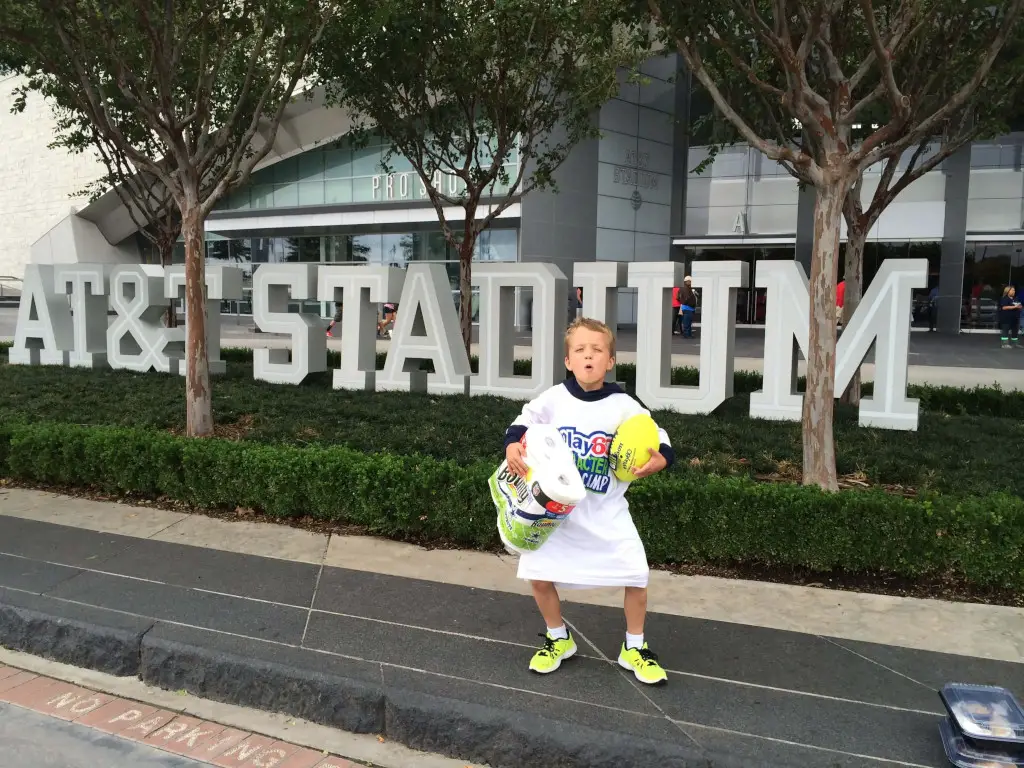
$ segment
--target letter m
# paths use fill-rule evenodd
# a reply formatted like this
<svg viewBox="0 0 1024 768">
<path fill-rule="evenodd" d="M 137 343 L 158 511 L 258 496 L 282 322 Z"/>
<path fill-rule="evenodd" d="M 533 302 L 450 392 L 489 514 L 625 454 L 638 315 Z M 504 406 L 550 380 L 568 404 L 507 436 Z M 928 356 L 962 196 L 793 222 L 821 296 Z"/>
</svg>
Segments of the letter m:
<svg viewBox="0 0 1024 768">
<path fill-rule="evenodd" d="M 909 341 L 913 289 L 927 287 L 927 259 L 886 259 L 882 263 L 850 322 L 843 330 L 836 348 L 835 392 L 837 396 L 844 392 L 869 351 L 874 347 L 874 391 L 872 397 L 861 399 L 859 421 L 862 426 L 914 431 L 918 428 L 919 401 L 907 398 Z M 808 279 L 802 265 L 794 261 L 764 261 L 758 263 L 754 286 L 767 289 L 763 389 L 751 395 L 750 417 L 780 420 L 800 420 L 803 397 L 796 390 L 797 368 L 796 347 L 807 356 L 809 332 L 809 294 Z"/>
</svg>

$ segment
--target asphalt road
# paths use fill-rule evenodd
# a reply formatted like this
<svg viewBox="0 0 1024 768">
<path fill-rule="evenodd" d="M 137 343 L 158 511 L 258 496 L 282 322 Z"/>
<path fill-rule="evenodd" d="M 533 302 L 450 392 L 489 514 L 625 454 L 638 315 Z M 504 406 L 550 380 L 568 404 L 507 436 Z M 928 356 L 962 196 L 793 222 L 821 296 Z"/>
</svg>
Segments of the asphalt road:
<svg viewBox="0 0 1024 768">
<path fill-rule="evenodd" d="M 209 765 L 169 754 L 135 742 L 111 736 L 90 728 L 37 714 L 12 705 L 0 703 L 0 765 L 4 768 L 205 768 Z"/>
</svg>

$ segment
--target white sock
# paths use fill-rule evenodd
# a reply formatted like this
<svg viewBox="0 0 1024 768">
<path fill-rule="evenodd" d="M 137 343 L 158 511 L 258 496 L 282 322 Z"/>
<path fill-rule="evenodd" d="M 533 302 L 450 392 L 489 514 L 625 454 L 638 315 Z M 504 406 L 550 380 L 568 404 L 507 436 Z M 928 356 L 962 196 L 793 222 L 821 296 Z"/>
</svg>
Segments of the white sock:
<svg viewBox="0 0 1024 768">
<path fill-rule="evenodd" d="M 555 628 L 547 628 L 547 635 L 551 638 L 556 640 L 563 639 L 563 640 L 568 638 L 568 632 L 564 624 L 562 626 Z"/>
<path fill-rule="evenodd" d="M 627 632 L 626 635 L 626 649 L 642 649 L 644 642 L 644 634 L 634 635 Z"/>
</svg>

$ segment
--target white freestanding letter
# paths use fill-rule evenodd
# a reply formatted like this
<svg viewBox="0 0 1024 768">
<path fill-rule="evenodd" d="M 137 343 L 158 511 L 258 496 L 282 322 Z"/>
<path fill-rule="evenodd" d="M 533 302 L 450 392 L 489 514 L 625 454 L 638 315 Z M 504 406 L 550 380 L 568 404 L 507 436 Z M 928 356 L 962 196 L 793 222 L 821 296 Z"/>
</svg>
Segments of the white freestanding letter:
<svg viewBox="0 0 1024 768">
<path fill-rule="evenodd" d="M 106 333 L 108 324 L 107 313 L 108 308 L 107 281 L 104 265 L 80 263 L 54 266 L 55 288 L 58 294 L 70 295 L 74 344 L 68 356 L 68 364 L 73 367 L 92 368 L 106 364 Z"/>
<path fill-rule="evenodd" d="M 161 321 L 165 309 L 163 291 L 163 267 L 155 265 L 132 264 L 115 266 L 110 274 L 110 305 L 117 315 L 107 330 L 107 344 L 108 362 L 112 368 L 146 372 L 153 369 L 166 374 L 173 366 L 165 353 L 168 337 Z"/>
<path fill-rule="evenodd" d="M 875 390 L 872 398 L 862 398 L 859 415 L 860 425 L 891 429 L 917 430 L 920 403 L 906 396 L 912 290 L 927 286 L 927 259 L 885 259 L 837 344 L 835 390 L 837 397 L 845 390 L 873 344 L 875 348 Z M 806 355 L 809 335 L 809 291 L 807 277 L 801 264 L 794 262 L 762 262 L 759 266 L 758 286 L 768 287 L 768 319 L 765 336 L 765 374 L 763 392 L 751 394 L 751 417 L 800 420 L 803 396 L 795 393 L 795 353 L 793 338 Z M 774 358 L 769 368 L 769 354 Z"/>
<path fill-rule="evenodd" d="M 573 285 L 583 289 L 583 315 L 603 322 L 612 330 L 613 335 L 617 336 L 619 288 L 627 286 L 627 264 L 620 262 L 586 262 L 573 265 Z M 616 378 L 615 368 L 606 375 L 606 381 L 614 382 Z"/>
<path fill-rule="evenodd" d="M 799 262 L 787 260 L 763 260 L 756 264 L 755 287 L 766 289 L 765 343 L 763 361 L 763 390 L 750 394 L 750 417 L 776 420 L 800 420 L 802 410 L 802 396 L 797 391 L 797 347 L 806 351 L 809 334 L 809 285 L 806 273 Z"/>
<path fill-rule="evenodd" d="M 7 354 L 10 364 L 31 365 L 65 365 L 68 350 L 73 348 L 73 335 L 71 315 L 66 297 L 58 294 L 54 289 L 54 267 L 47 265 L 27 264 L 24 274 L 14 344 Z"/>
<path fill-rule="evenodd" d="M 843 331 L 837 346 L 836 369 L 836 394 L 842 394 L 874 343 L 875 350 L 874 389 L 871 398 L 862 398 L 859 411 L 859 425 L 902 430 L 917 430 L 919 417 L 919 400 L 907 398 L 909 341 L 913 290 L 927 287 L 927 259 L 884 259 L 852 318 Z"/>
<path fill-rule="evenodd" d="M 427 391 L 438 394 L 465 394 L 468 390 L 468 379 L 471 374 L 468 356 L 464 348 L 457 314 L 453 303 L 446 271 L 442 264 L 410 264 L 406 274 L 397 317 L 383 373 L 378 384 L 378 390 L 409 391 Z M 425 360 L 433 363 L 435 373 L 431 374 L 419 369 Z"/>
<path fill-rule="evenodd" d="M 563 273 L 552 264 L 542 263 L 510 264 L 489 263 L 475 265 L 473 272 L 473 285 L 480 287 L 479 356 L 479 375 L 473 378 L 471 385 L 473 394 L 486 394 L 519 399 L 533 399 L 565 378 L 563 339 L 567 303 L 568 281 Z M 531 287 L 533 297 L 532 370 L 530 377 L 513 375 L 515 287 Z"/>
<path fill-rule="evenodd" d="M 291 350 L 262 348 L 254 350 L 254 378 L 274 383 L 299 385 L 312 372 L 326 371 L 326 340 L 325 329 L 318 316 L 307 313 L 288 313 L 289 294 L 292 301 L 313 300 L 316 295 L 317 267 L 311 264 L 264 264 L 253 271 L 253 316 L 256 324 L 263 332 L 289 334 Z"/>
<path fill-rule="evenodd" d="M 663 408 L 691 414 L 710 414 L 733 393 L 733 350 L 735 334 L 735 309 L 738 289 L 748 285 L 747 263 L 743 262 L 696 262 L 692 269 L 693 287 L 701 288 L 702 310 L 699 386 L 671 386 L 671 290 L 682 283 L 682 266 L 673 262 L 629 263 L 629 285 L 638 289 L 638 305 L 645 309 L 638 314 L 637 343 L 637 396 L 651 409 Z"/>
<path fill-rule="evenodd" d="M 318 286 L 318 300 L 342 304 L 343 311 L 341 325 L 341 367 L 333 372 L 333 388 L 374 391 L 376 374 L 376 341 L 377 305 L 386 302 L 399 302 L 405 274 L 401 269 L 379 266 L 322 266 L 319 271 Z"/>
<path fill-rule="evenodd" d="M 206 293 L 206 308 L 205 331 L 209 369 L 210 375 L 223 375 L 226 371 L 226 362 L 221 359 L 221 302 L 225 300 L 242 300 L 243 271 L 240 267 L 207 265 L 205 269 Z M 173 297 L 185 301 L 185 268 L 182 264 L 166 268 L 165 277 L 165 294 L 169 299 Z M 185 375 L 187 363 L 184 356 L 185 326 L 177 329 L 168 329 L 168 339 L 173 338 L 180 350 L 182 358 L 176 361 L 178 373 Z"/>
</svg>

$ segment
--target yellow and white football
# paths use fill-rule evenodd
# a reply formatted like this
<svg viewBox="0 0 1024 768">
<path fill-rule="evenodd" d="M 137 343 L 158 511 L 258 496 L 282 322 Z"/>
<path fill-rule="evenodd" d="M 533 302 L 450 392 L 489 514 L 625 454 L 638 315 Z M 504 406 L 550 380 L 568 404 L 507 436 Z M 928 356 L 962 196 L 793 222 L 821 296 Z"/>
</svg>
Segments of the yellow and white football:
<svg viewBox="0 0 1024 768">
<path fill-rule="evenodd" d="M 609 455 L 610 465 L 615 476 L 622 482 L 634 482 L 637 478 L 633 470 L 646 464 L 650 457 L 650 449 L 657 450 L 661 444 L 657 425 L 651 417 L 645 414 L 639 414 L 624 421 L 617 430 L 611 443 Z"/>
</svg>

